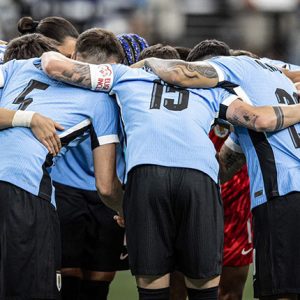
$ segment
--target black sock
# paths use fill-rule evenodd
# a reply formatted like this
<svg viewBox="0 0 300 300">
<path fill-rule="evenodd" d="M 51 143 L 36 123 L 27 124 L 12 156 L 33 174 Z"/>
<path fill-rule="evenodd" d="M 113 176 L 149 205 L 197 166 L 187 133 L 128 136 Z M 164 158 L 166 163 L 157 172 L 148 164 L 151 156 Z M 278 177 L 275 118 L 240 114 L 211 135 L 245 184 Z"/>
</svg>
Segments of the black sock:
<svg viewBox="0 0 300 300">
<path fill-rule="evenodd" d="M 214 287 L 210 288 L 197 290 L 199 289 L 193 289 L 189 288 L 187 289 L 188 293 L 188 299 L 191 300 L 217 300 L 218 298 L 218 287 Z"/>
<path fill-rule="evenodd" d="M 170 288 L 152 289 L 147 289 L 139 287 L 138 286 L 139 300 L 169 300 L 169 292 Z"/>
<path fill-rule="evenodd" d="M 62 300 L 79 300 L 79 296 L 81 279 L 77 277 L 71 276 L 63 276 L 62 278 L 61 297 Z"/>
<path fill-rule="evenodd" d="M 81 286 L 80 299 L 83 300 L 106 300 L 109 290 L 110 281 L 105 281 L 87 280 L 83 280 Z"/>
</svg>

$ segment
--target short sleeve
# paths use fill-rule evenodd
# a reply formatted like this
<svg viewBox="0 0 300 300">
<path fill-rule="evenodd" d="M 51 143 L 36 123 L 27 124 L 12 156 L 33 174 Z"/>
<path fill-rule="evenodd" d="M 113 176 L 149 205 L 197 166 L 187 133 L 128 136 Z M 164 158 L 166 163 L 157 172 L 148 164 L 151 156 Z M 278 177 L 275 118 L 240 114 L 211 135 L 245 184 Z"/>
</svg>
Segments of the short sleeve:
<svg viewBox="0 0 300 300">
<path fill-rule="evenodd" d="M 219 81 L 219 83 L 225 82 L 229 82 L 233 83 L 238 84 L 240 83 L 241 79 L 244 79 L 248 77 L 249 73 L 245 67 L 245 64 L 243 64 L 242 59 L 238 57 L 226 57 L 223 56 L 214 58 L 206 61 L 208 63 L 212 66 L 213 66 L 216 71 L 218 75 Z"/>
<path fill-rule="evenodd" d="M 4 56 L 5 51 L 7 46 L 5 45 L 0 44 L 0 64 L 4 63 L 3 62 Z"/>
<path fill-rule="evenodd" d="M 241 147 L 239 142 L 238 137 L 234 132 L 231 132 L 228 138 L 226 139 L 225 144 L 225 145 L 233 151 L 239 153 L 243 153 L 243 151 Z"/>
<path fill-rule="evenodd" d="M 16 61 L 12 60 L 14 61 L 10 61 L 4 64 L 0 65 L 0 88 L 3 88 L 5 84 L 5 83 L 12 74 L 13 72 L 14 66 L 14 62 Z"/>
<path fill-rule="evenodd" d="M 229 106 L 231 103 L 239 98 L 236 94 L 230 92 L 222 88 L 220 88 L 219 91 L 219 100 L 221 105 L 224 105 Z"/>
<path fill-rule="evenodd" d="M 97 102 L 95 108 L 95 112 L 92 121 L 92 136 L 91 134 L 92 142 L 92 149 L 102 145 L 114 143 L 119 143 L 119 136 L 118 138 L 119 130 L 119 112 L 118 107 L 114 99 L 106 94 L 101 94 L 101 99 L 96 100 Z"/>
<path fill-rule="evenodd" d="M 91 82 L 92 90 L 98 91 L 109 92 L 110 92 L 114 85 L 117 84 L 120 79 L 125 72 L 130 68 L 126 66 L 118 64 L 106 64 L 96 65 L 90 64 Z"/>
</svg>

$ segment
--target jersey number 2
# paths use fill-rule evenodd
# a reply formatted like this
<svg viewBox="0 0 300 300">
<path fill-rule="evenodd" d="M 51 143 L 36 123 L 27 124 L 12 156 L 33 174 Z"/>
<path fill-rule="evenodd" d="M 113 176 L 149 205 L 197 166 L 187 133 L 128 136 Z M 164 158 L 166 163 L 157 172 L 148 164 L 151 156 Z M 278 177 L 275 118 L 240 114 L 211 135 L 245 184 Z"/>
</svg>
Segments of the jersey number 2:
<svg viewBox="0 0 300 300">
<path fill-rule="evenodd" d="M 26 109 L 33 101 L 33 99 L 31 98 L 26 98 L 27 95 L 35 89 L 44 90 L 46 90 L 49 86 L 49 85 L 36 80 L 30 80 L 30 82 L 28 84 L 18 97 L 14 99 L 13 104 L 20 104 L 20 107 L 19 105 L 18 110 L 26 110 Z"/>
<path fill-rule="evenodd" d="M 292 105 L 295 104 L 299 103 L 298 98 L 298 96 L 295 92 L 292 96 L 284 90 L 279 88 L 278 87 L 275 93 L 275 94 L 279 103 L 282 104 Z M 300 136 L 298 132 L 296 130 L 295 126 L 289 126 L 288 129 L 295 148 L 300 148 Z"/>
</svg>

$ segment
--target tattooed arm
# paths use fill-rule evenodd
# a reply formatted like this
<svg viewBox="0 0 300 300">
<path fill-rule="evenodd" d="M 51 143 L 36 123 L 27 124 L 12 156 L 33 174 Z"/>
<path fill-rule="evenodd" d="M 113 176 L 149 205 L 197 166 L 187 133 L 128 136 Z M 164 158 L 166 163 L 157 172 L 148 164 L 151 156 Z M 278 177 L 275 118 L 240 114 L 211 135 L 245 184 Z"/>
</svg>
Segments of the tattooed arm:
<svg viewBox="0 0 300 300">
<path fill-rule="evenodd" d="M 180 60 L 169 60 L 154 58 L 149 58 L 144 60 L 145 66 L 151 68 L 154 73 L 158 76 L 164 81 L 171 84 L 185 87 L 196 88 L 204 88 L 215 87 L 219 81 L 218 74 L 215 68 L 209 64 L 205 62 L 187 62 Z M 140 67 L 141 63 L 140 61 L 138 67 Z"/>
<path fill-rule="evenodd" d="M 256 131 L 277 131 L 285 128 L 300 122 L 300 104 L 293 105 L 271 106 L 265 106 L 255 107 L 248 104 L 239 99 L 232 102 L 228 107 L 226 113 L 226 117 L 228 121 L 235 125 L 243 126 Z"/>
<path fill-rule="evenodd" d="M 67 83 L 81 87 L 89 89 L 92 89 L 91 80 L 90 68 L 89 64 L 83 63 L 67 58 L 61 54 L 54 52 L 45 52 L 41 57 L 42 68 L 46 74 L 55 79 Z"/>
<path fill-rule="evenodd" d="M 222 184 L 231 179 L 242 167 L 246 162 L 245 155 L 241 152 L 236 152 L 226 145 L 227 140 L 223 145 L 218 154 L 218 156 L 220 167 L 220 181 Z"/>
</svg>

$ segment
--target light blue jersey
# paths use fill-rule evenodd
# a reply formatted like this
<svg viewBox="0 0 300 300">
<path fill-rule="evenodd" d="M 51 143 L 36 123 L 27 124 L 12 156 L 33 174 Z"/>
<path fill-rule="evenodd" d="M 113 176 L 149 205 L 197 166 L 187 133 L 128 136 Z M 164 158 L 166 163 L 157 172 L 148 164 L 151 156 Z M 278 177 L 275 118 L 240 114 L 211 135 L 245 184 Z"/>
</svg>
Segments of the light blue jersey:
<svg viewBox="0 0 300 300">
<path fill-rule="evenodd" d="M 279 67 L 279 68 L 283 68 L 288 70 L 295 71 L 300 70 L 300 66 L 292 64 L 287 63 L 279 60 L 274 60 L 267 58 L 262 58 L 261 61 L 265 63 Z"/>
<path fill-rule="evenodd" d="M 158 77 L 141 69 L 132 69 L 123 65 L 102 65 L 91 67 L 93 84 L 94 88 L 98 90 L 110 91 L 110 93 L 116 95 L 118 103 L 121 109 L 121 113 L 126 135 L 126 169 L 127 173 L 137 165 L 150 164 L 171 167 L 177 167 L 197 169 L 207 174 L 216 182 L 218 181 L 218 173 L 219 167 L 216 159 L 214 146 L 208 137 L 209 130 L 221 103 L 228 101 L 228 98 L 237 98 L 223 89 L 203 89 L 187 90 L 169 86 L 160 81 Z"/>
<path fill-rule="evenodd" d="M 91 147 L 91 140 L 89 136 L 85 141 L 81 142 L 78 146 L 69 148 L 63 157 L 57 160 L 54 167 L 51 172 L 51 177 L 53 181 L 76 188 L 86 190 L 92 191 L 96 191 L 93 160 L 92 152 Z M 125 164 L 124 157 L 122 149 L 121 144 L 118 144 L 117 149 L 117 174 L 121 182 L 124 182 L 125 168 Z M 117 104 L 113 102 L 112 108 Z M 109 102 L 115 100 L 108 99 Z"/>
<path fill-rule="evenodd" d="M 3 62 L 4 54 L 7 46 L 5 45 L 0 45 L 0 64 L 4 63 Z"/>
<path fill-rule="evenodd" d="M 76 143 L 89 136 L 88 130 L 93 133 L 93 148 L 103 144 L 118 142 L 118 126 L 116 113 L 106 95 L 69 86 L 49 78 L 39 69 L 40 59 L 31 59 L 24 61 L 12 61 L 0 66 L 0 86 L 3 87 L 0 102 L 1 107 L 14 110 L 28 110 L 37 112 L 52 119 L 62 125 L 66 130 L 60 133 L 62 143 L 65 147 L 61 150 L 61 154 Z M 52 189 L 51 180 L 46 168 L 52 165 L 52 158 L 48 154 L 47 150 L 33 135 L 30 128 L 16 127 L 0 131 L 0 159 L 1 163 L 0 174 L 0 180 L 9 182 L 37 196 L 50 200 Z"/>
<path fill-rule="evenodd" d="M 300 186 L 298 178 L 300 178 L 300 125 L 297 124 L 287 129 L 272 133 L 260 133 L 240 127 L 236 127 L 235 131 L 247 160 L 248 171 L 250 179 L 250 183 L 252 204 L 252 208 L 265 202 L 272 197 L 284 195 L 293 191 L 300 191 Z M 254 59 L 244 56 L 237 57 L 219 57 L 208 61 L 217 69 L 221 83 L 220 85 L 233 89 L 240 95 L 243 100 L 255 106 L 268 105 L 278 106 L 279 105 L 288 105 L 298 103 L 298 97 L 293 83 L 279 71 L 276 67 L 264 64 L 261 60 Z"/>
</svg>

